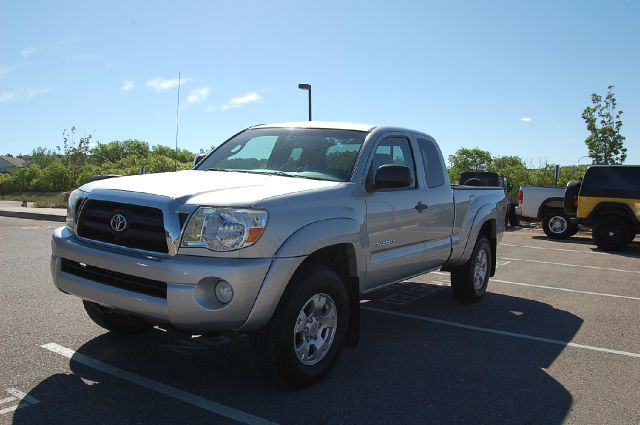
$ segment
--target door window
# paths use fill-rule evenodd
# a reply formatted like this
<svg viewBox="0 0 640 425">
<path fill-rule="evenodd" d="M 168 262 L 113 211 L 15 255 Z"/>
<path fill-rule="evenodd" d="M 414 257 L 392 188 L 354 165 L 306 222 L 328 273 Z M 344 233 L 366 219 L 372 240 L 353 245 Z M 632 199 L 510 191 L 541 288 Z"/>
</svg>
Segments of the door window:
<svg viewBox="0 0 640 425">
<path fill-rule="evenodd" d="M 399 137 L 392 137 L 382 141 L 376 149 L 372 162 L 370 170 L 371 177 L 373 179 L 378 168 L 383 165 L 391 164 L 407 166 L 410 170 L 412 182 L 409 188 L 414 188 L 416 183 L 415 176 L 415 166 L 411 147 L 408 139 Z"/>
</svg>

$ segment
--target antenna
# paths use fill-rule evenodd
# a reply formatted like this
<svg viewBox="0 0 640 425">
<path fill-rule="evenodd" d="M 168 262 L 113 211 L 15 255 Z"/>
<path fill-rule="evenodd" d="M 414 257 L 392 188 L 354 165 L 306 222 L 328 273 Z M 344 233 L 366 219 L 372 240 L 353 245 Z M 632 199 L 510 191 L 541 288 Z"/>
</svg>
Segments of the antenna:
<svg viewBox="0 0 640 425">
<path fill-rule="evenodd" d="M 176 113 L 176 127 L 175 146 L 174 167 L 174 171 L 177 171 L 177 166 L 178 146 L 178 142 L 179 120 L 179 109 L 180 93 L 181 77 L 181 73 L 179 73 L 178 84 L 177 102 Z"/>
</svg>

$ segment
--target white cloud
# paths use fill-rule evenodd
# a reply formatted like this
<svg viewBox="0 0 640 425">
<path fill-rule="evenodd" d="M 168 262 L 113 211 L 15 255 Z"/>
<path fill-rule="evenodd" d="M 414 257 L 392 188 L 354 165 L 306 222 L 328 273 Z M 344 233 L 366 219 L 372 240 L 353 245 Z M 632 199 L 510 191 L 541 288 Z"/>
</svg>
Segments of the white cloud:
<svg viewBox="0 0 640 425">
<path fill-rule="evenodd" d="M 203 110 L 206 112 L 213 112 L 218 111 L 219 108 L 215 105 L 210 105 Z"/>
<path fill-rule="evenodd" d="M 255 102 L 261 99 L 261 97 L 258 93 L 254 92 L 250 92 L 243 96 L 232 98 L 231 100 L 224 104 L 220 106 L 219 111 L 226 111 L 232 108 L 238 107 L 242 105 L 250 103 Z"/>
<path fill-rule="evenodd" d="M 40 95 L 43 94 L 50 92 L 52 90 L 40 88 L 27 88 L 23 93 L 24 99 L 28 100 Z"/>
<path fill-rule="evenodd" d="M 31 56 L 35 53 L 37 52 L 38 48 L 34 46 L 32 46 L 22 50 L 20 53 L 22 57 L 26 59 L 27 58 Z"/>
<path fill-rule="evenodd" d="M 133 81 L 129 80 L 126 80 L 120 90 L 123 92 L 127 92 L 132 90 L 134 89 L 134 85 Z"/>
<path fill-rule="evenodd" d="M 0 79 L 3 79 L 7 77 L 15 68 L 15 66 L 11 65 L 7 65 L 9 66 L 0 66 Z"/>
<path fill-rule="evenodd" d="M 0 103 L 8 102 L 14 100 L 16 97 L 16 92 L 14 91 L 12 92 L 0 92 Z"/>
<path fill-rule="evenodd" d="M 80 61 L 85 61 L 102 58 L 103 56 L 102 54 L 94 53 L 79 53 L 81 54 L 75 54 L 69 59 L 73 60 Z"/>
<path fill-rule="evenodd" d="M 192 91 L 191 92 L 187 99 L 188 103 L 193 104 L 199 103 L 207 100 L 209 92 L 210 92 L 210 87 L 201 87 L 203 88 L 196 89 Z"/>
<path fill-rule="evenodd" d="M 532 118 L 528 117 L 522 117 L 521 120 L 523 122 L 528 123 L 532 121 Z"/>
<path fill-rule="evenodd" d="M 233 98 L 227 103 L 232 106 L 236 106 L 240 105 L 257 101 L 261 98 L 259 94 L 254 92 L 250 92 L 245 95 L 245 96 Z"/>
<path fill-rule="evenodd" d="M 146 86 L 151 88 L 159 92 L 169 90 L 178 87 L 179 83 L 178 78 L 170 79 L 154 78 L 146 82 Z M 185 85 L 188 81 L 189 79 L 183 78 L 180 83 Z"/>
<path fill-rule="evenodd" d="M 4 103 L 8 102 L 24 100 L 29 100 L 43 94 L 47 93 L 51 91 L 50 89 L 36 88 L 30 87 L 30 88 L 11 91 L 0 92 L 0 103 Z"/>
</svg>

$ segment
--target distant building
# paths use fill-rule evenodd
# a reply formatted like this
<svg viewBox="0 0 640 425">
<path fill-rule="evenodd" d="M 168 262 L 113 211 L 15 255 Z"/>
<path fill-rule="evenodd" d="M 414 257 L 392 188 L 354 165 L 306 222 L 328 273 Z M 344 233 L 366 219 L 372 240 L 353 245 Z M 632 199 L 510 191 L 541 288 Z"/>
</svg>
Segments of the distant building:
<svg viewBox="0 0 640 425">
<path fill-rule="evenodd" d="M 19 168 L 25 168 L 28 164 L 24 159 L 8 156 L 0 156 L 0 173 L 7 173 Z"/>
</svg>

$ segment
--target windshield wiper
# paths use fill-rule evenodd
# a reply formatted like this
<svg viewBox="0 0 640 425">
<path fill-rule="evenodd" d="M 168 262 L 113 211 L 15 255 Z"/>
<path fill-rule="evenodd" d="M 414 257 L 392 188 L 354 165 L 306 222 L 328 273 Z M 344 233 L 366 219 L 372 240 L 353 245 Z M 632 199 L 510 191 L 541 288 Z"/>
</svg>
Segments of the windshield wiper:
<svg viewBox="0 0 640 425">
<path fill-rule="evenodd" d="M 207 171 L 216 171 L 229 172 L 230 170 L 219 168 L 208 168 Z"/>
<path fill-rule="evenodd" d="M 298 177 L 297 175 L 293 175 L 282 171 L 269 171 L 262 174 L 271 175 L 281 176 L 290 177 Z"/>
</svg>

